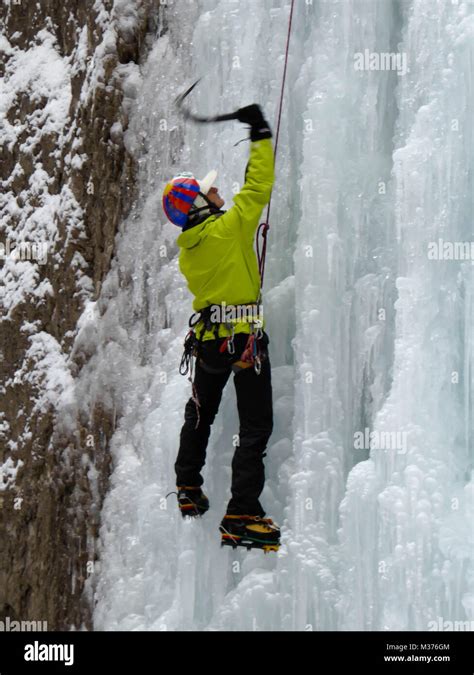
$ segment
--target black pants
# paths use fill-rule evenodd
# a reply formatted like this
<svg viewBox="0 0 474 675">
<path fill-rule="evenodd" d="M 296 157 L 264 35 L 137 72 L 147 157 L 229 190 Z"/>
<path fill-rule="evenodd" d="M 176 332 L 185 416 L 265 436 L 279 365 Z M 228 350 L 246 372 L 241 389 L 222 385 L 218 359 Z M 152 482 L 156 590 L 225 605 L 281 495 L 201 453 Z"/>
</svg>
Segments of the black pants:
<svg viewBox="0 0 474 675">
<path fill-rule="evenodd" d="M 265 331 L 259 343 L 262 353 L 262 366 L 259 376 L 252 367 L 235 372 L 234 377 L 240 425 L 239 442 L 232 459 L 232 497 L 227 507 L 227 514 L 266 515 L 259 501 L 265 480 L 263 457 L 273 426 L 271 371 L 267 348 L 269 339 Z M 207 446 L 212 424 L 218 411 L 223 390 L 232 372 L 232 364 L 240 359 L 248 338 L 248 334 L 236 334 L 235 339 L 235 354 L 230 355 L 227 350 L 221 354 L 219 349 L 224 339 L 206 341 L 201 344 L 199 355 L 196 360 L 195 385 L 200 405 L 199 409 L 200 419 L 196 429 L 197 415 L 195 402 L 190 397 L 185 408 L 185 418 L 180 437 L 180 446 L 175 466 L 177 485 L 200 486 L 204 483 L 200 472 L 205 463 Z"/>
</svg>

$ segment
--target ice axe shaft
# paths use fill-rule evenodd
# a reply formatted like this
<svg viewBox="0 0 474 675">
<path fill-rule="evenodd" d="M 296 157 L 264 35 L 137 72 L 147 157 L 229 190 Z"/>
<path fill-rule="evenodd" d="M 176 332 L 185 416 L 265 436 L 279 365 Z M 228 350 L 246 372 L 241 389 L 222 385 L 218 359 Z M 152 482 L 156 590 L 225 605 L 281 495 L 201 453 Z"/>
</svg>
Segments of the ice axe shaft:
<svg viewBox="0 0 474 675">
<path fill-rule="evenodd" d="M 183 93 L 175 99 L 175 103 L 185 118 L 198 123 L 213 123 L 234 120 L 238 119 L 236 112 L 232 113 L 215 116 L 206 116 L 206 117 L 197 115 L 190 111 L 184 104 L 185 100 L 201 80 L 203 78 L 200 78 Z"/>
</svg>

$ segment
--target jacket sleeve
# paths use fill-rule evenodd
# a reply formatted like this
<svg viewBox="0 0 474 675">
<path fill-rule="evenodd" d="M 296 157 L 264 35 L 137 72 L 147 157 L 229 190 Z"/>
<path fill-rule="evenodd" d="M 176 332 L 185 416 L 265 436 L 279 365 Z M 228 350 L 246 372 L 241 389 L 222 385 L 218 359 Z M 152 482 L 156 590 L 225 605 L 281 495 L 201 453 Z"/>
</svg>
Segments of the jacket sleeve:
<svg viewBox="0 0 474 675">
<path fill-rule="evenodd" d="M 245 182 L 241 190 L 233 199 L 234 205 L 222 216 L 216 221 L 213 230 L 216 235 L 224 238 L 240 236 L 247 240 L 253 241 L 263 209 L 269 201 L 275 178 L 274 173 L 274 153 L 271 139 L 265 139 L 251 143 L 250 156 L 246 171 Z"/>
</svg>

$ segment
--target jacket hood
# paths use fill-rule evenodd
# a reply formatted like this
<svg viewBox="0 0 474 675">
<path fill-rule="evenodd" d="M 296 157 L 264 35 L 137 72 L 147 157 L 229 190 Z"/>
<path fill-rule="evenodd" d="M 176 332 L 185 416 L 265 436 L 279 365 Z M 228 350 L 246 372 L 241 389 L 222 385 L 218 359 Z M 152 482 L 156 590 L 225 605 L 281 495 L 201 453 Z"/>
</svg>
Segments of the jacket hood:
<svg viewBox="0 0 474 675">
<path fill-rule="evenodd" d="M 225 211 L 216 210 L 215 214 L 210 215 L 203 215 L 201 220 L 194 225 L 192 225 L 183 231 L 177 240 L 177 244 L 182 248 L 190 249 L 197 245 L 200 242 L 204 235 L 204 231 L 208 224 L 210 224 L 225 213 Z"/>
<path fill-rule="evenodd" d="M 200 223 L 182 232 L 178 238 L 177 243 L 180 248 L 190 249 L 193 248 L 199 244 L 204 236 L 204 232 L 207 226 L 215 220 L 216 220 L 216 216 L 210 216 Z"/>
</svg>

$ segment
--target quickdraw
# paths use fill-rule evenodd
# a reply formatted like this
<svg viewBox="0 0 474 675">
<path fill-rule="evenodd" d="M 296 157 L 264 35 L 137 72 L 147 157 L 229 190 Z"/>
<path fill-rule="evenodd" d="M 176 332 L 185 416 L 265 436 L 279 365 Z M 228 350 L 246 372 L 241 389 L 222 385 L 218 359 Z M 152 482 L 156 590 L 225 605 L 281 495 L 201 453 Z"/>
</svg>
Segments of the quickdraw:
<svg viewBox="0 0 474 675">
<path fill-rule="evenodd" d="M 224 353 L 227 350 L 229 354 L 234 355 L 235 353 L 234 336 L 235 338 L 235 329 L 233 325 L 226 323 L 226 328 L 231 331 L 231 335 L 229 337 L 225 338 L 219 349 L 220 353 Z"/>
<path fill-rule="evenodd" d="M 249 335 L 247 342 L 239 363 L 246 364 L 242 367 L 248 367 L 253 366 L 257 375 L 260 375 L 262 362 L 261 355 L 261 351 L 259 342 L 263 336 L 263 332 L 261 328 L 258 328 L 256 332 L 253 325 L 252 327 L 252 331 Z"/>
<path fill-rule="evenodd" d="M 179 368 L 180 374 L 184 376 L 189 373 L 188 381 L 191 383 L 192 391 L 192 400 L 195 402 L 197 418 L 195 428 L 198 427 L 200 420 L 200 403 L 195 385 L 194 378 L 193 358 L 198 356 L 198 340 L 193 329 L 191 328 L 186 337 L 184 343 L 184 349 Z"/>
<path fill-rule="evenodd" d="M 179 369 L 180 374 L 184 376 L 187 375 L 190 369 L 193 355 L 195 357 L 196 343 L 197 339 L 195 334 L 193 330 L 190 330 L 187 334 L 184 343 L 184 349 L 180 364 Z"/>
</svg>

